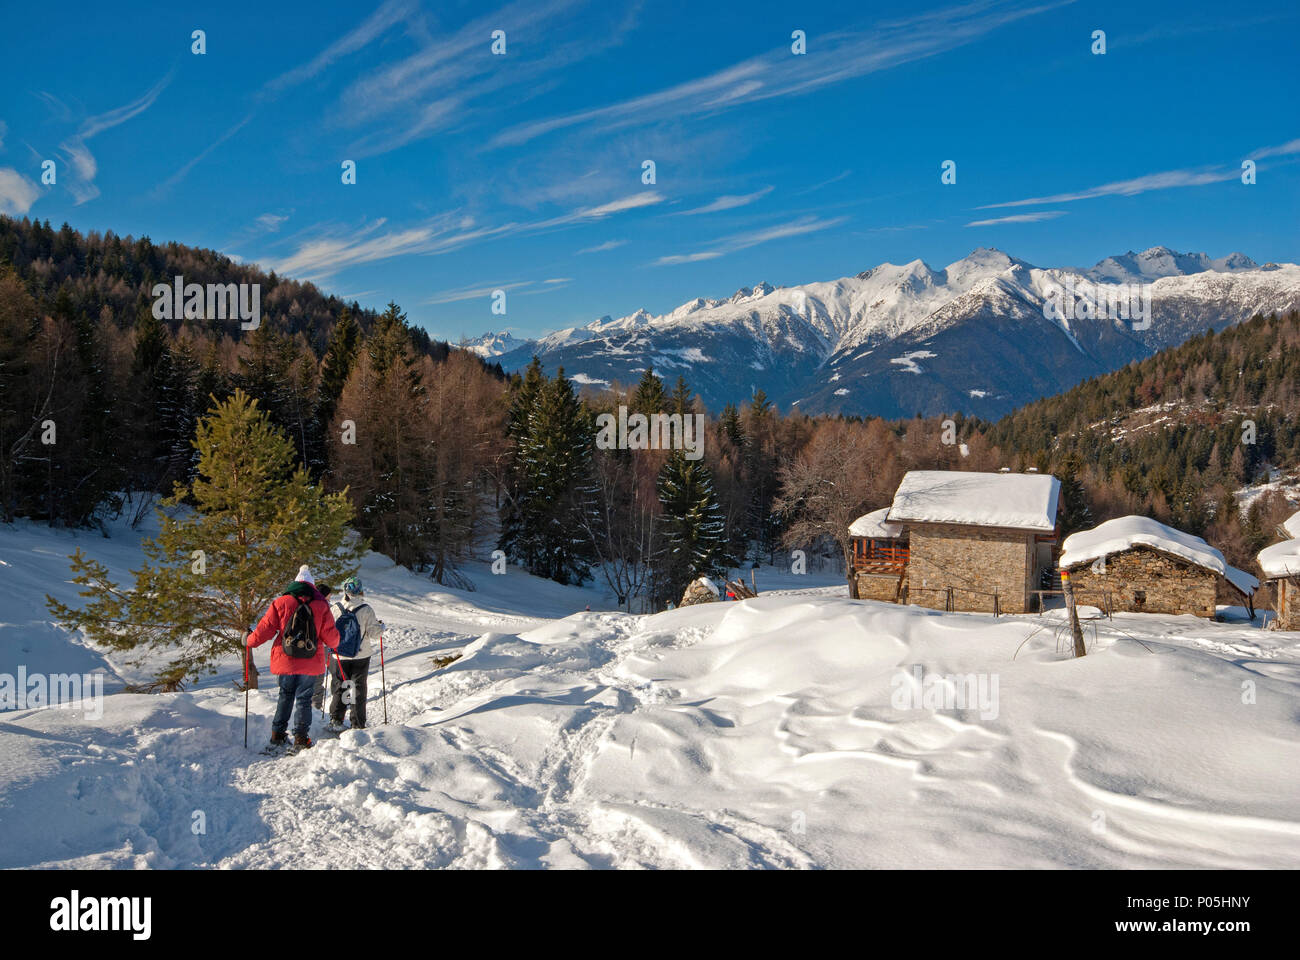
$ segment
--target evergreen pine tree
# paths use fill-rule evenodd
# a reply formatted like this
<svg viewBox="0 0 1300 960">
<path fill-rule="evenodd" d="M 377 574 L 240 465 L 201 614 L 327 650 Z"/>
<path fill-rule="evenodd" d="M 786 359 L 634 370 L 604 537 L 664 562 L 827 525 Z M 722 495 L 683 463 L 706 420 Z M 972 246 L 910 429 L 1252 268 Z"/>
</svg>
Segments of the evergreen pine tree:
<svg viewBox="0 0 1300 960">
<path fill-rule="evenodd" d="M 733 403 L 729 403 L 724 406 L 720 419 L 722 430 L 726 437 L 737 447 L 741 447 L 744 442 L 744 433 L 737 407 Z"/>
<path fill-rule="evenodd" d="M 501 512 L 501 531 L 498 547 L 529 570 L 534 569 L 537 559 L 532 552 L 533 541 L 524 536 L 523 513 L 527 476 L 520 453 L 530 442 L 530 429 L 545 380 L 539 359 L 535 355 L 522 376 L 514 376 L 511 385 L 511 397 L 506 424 L 507 435 L 515 447 L 505 477 L 505 498 Z"/>
<path fill-rule="evenodd" d="M 576 396 L 561 367 L 554 379 L 543 381 L 533 401 L 527 423 L 517 437 L 518 488 L 515 499 L 515 517 L 508 537 L 517 557 L 533 573 L 566 584 L 580 583 L 588 577 L 594 549 L 585 533 L 593 512 L 592 453 L 594 434 L 593 419 Z"/>
<path fill-rule="evenodd" d="M 251 398 L 258 401 L 260 407 L 274 425 L 288 432 L 291 426 L 287 412 L 292 399 L 292 368 L 295 357 L 293 343 L 289 338 L 275 331 L 269 323 L 263 323 L 250 333 L 244 341 L 244 348 L 238 359 L 239 368 L 233 382 Z"/>
<path fill-rule="evenodd" d="M 148 493 L 165 493 L 169 487 L 169 469 L 172 462 L 174 441 L 178 439 L 159 427 L 165 422 L 164 410 L 174 378 L 171 352 L 166 329 L 147 304 L 139 306 L 135 328 L 135 341 L 129 382 L 128 427 L 131 435 L 127 445 L 130 451 L 129 472 L 131 489 Z"/>
<path fill-rule="evenodd" d="M 679 375 L 677 379 L 671 399 L 671 407 L 673 413 L 685 416 L 693 411 L 693 395 L 684 378 Z"/>
<path fill-rule="evenodd" d="M 65 504 L 64 519 L 76 526 L 88 522 L 103 501 L 114 502 L 115 492 L 121 489 L 123 478 L 120 443 L 117 420 L 113 415 L 107 364 L 94 321 L 83 311 L 76 309 L 65 284 L 56 300 L 55 315 L 72 323 L 74 332 L 76 368 L 70 378 L 81 395 L 75 426 L 78 437 L 67 465 L 70 496 Z"/>
<path fill-rule="evenodd" d="M 320 422 L 327 424 L 332 422 L 337 403 L 354 365 L 360 343 L 360 328 L 350 310 L 345 308 L 330 334 L 322 366 L 319 402 L 317 415 Z"/>
<path fill-rule="evenodd" d="M 662 381 L 653 371 L 653 367 L 647 366 L 633 394 L 630 412 L 642 413 L 647 416 L 664 413 L 667 405 L 667 395 Z"/>
<path fill-rule="evenodd" d="M 1080 477 L 1081 465 L 1079 457 L 1075 454 L 1069 454 L 1055 471 L 1061 485 L 1060 494 L 1061 501 L 1060 534 L 1062 539 L 1074 532 L 1094 526 L 1092 511 Z"/>
<path fill-rule="evenodd" d="M 682 451 L 674 451 L 662 468 L 657 479 L 657 489 L 662 509 L 660 520 L 663 544 L 657 563 L 655 591 L 657 603 L 678 602 L 689 584 L 698 577 L 723 574 L 732 561 L 727 555 L 724 518 L 715 496 L 711 471 L 700 461 L 688 460 Z"/>
</svg>

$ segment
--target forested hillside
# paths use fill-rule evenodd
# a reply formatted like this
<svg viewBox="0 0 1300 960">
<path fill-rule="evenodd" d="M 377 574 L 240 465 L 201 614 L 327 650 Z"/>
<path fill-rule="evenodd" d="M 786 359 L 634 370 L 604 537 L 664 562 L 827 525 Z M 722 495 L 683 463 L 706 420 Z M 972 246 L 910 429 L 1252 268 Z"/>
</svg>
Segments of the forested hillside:
<svg viewBox="0 0 1300 960">
<path fill-rule="evenodd" d="M 65 225 L 56 231 L 49 223 L 0 217 L 0 518 L 26 516 L 72 527 L 92 523 L 101 509 L 120 510 L 124 493 L 130 509 L 143 509 L 152 493 L 170 493 L 173 482 L 187 478 L 195 455 L 190 443 L 198 416 L 239 387 L 255 399 L 293 443 L 299 459 L 315 475 L 336 471 L 326 451 L 326 436 L 364 343 L 382 344 L 386 357 L 401 355 L 408 367 L 445 364 L 454 355 L 500 388 L 501 372 L 407 324 L 395 303 L 382 315 L 322 294 L 314 285 L 276 277 L 212 251 L 94 232 L 82 234 Z M 188 284 L 259 284 L 260 324 L 251 331 L 232 318 L 157 319 L 152 292 L 155 283 L 171 283 L 178 275 Z"/>
<path fill-rule="evenodd" d="M 563 583 L 604 576 L 615 594 L 658 607 L 675 599 L 690 578 L 746 562 L 773 562 L 781 548 L 816 546 L 819 555 L 847 549 L 847 521 L 889 502 L 903 471 L 914 469 L 1049 470 L 1063 480 L 1065 533 L 1121 514 L 1147 514 L 1211 540 L 1236 565 L 1252 570 L 1255 552 L 1274 538 L 1275 525 L 1296 508 L 1277 488 L 1244 498 L 1249 483 L 1294 473 L 1300 461 L 1300 315 L 1265 316 L 1203 336 L 990 422 L 954 415 L 895 421 L 781 412 L 758 390 L 750 403 L 707 412 L 686 378 L 667 386 L 647 365 L 638 382 L 594 391 L 537 365 L 513 377 L 412 327 L 396 303 L 380 315 L 207 251 L 0 218 L 0 518 L 31 517 L 56 525 L 84 526 L 123 508 L 135 514 L 192 474 L 194 425 L 211 404 L 242 388 L 292 442 L 299 463 L 333 490 L 349 490 L 358 529 L 382 552 L 443 582 L 457 582 L 456 566 L 494 530 L 511 560 Z M 250 332 L 231 320 L 158 320 L 152 313 L 151 285 L 180 274 L 190 283 L 262 283 L 262 324 Z M 662 450 L 597 449 L 594 425 L 599 414 L 617 415 L 621 405 L 634 413 L 704 417 L 701 460 Z"/>
<path fill-rule="evenodd" d="M 1272 492 L 1253 499 L 1242 526 L 1233 510 L 1234 492 L 1251 483 L 1296 473 L 1300 457 L 1300 313 L 1262 316 L 1217 332 L 1212 331 L 1118 371 L 1086 381 L 1066 393 L 1030 404 L 992 425 L 971 425 L 987 443 L 1031 462 L 1053 466 L 1068 479 L 1078 479 L 1086 491 L 1088 508 L 1096 521 L 1127 513 L 1146 513 L 1207 538 L 1227 552 L 1234 563 L 1251 568 L 1255 551 L 1275 539 L 1274 526 L 1297 507 Z"/>
</svg>

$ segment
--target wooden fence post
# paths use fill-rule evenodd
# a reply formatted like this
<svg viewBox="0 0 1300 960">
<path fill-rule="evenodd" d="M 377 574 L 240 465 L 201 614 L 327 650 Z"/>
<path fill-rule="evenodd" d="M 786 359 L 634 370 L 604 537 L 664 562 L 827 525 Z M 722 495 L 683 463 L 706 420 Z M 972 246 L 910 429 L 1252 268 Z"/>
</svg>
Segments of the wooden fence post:
<svg viewBox="0 0 1300 960">
<path fill-rule="evenodd" d="M 1065 598 L 1073 639 L 1074 652 L 1077 657 L 1082 657 L 1086 655 L 1086 648 L 1084 642 L 1083 634 L 1079 620 L 1073 589 L 1068 571 L 1062 570 L 1061 574 L 1062 590 Z"/>
</svg>

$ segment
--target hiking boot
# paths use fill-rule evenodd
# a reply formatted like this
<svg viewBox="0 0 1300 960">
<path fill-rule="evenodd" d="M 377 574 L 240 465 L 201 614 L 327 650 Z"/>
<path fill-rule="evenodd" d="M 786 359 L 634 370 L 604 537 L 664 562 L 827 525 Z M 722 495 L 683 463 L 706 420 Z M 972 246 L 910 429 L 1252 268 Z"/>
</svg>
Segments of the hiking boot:
<svg viewBox="0 0 1300 960">
<path fill-rule="evenodd" d="M 287 732 L 274 732 L 273 730 L 270 740 L 270 745 L 278 747 L 287 745 Z"/>
<path fill-rule="evenodd" d="M 313 743 L 309 736 L 302 734 L 296 734 L 294 739 L 293 746 L 295 751 L 312 747 Z"/>
<path fill-rule="evenodd" d="M 346 727 L 343 721 L 330 719 L 327 724 L 327 729 L 333 733 L 340 733 L 344 731 Z"/>
</svg>

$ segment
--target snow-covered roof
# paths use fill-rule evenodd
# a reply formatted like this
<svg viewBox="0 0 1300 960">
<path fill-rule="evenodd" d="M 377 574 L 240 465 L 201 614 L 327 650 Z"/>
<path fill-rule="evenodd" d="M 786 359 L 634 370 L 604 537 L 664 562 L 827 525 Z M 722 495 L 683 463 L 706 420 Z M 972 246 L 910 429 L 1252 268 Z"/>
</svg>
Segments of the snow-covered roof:
<svg viewBox="0 0 1300 960">
<path fill-rule="evenodd" d="M 1300 511 L 1294 514 L 1283 523 L 1283 527 L 1289 536 L 1293 538 L 1300 539 Z"/>
<path fill-rule="evenodd" d="M 891 508 L 886 507 L 871 512 L 855 520 L 849 527 L 849 533 L 851 537 L 874 538 L 898 538 L 902 532 L 901 524 L 888 522 L 886 518 Z"/>
<path fill-rule="evenodd" d="M 1094 528 L 1073 534 L 1065 539 L 1059 562 L 1061 568 L 1070 569 L 1137 546 L 1148 547 L 1183 559 L 1222 576 L 1243 593 L 1250 594 L 1258 587 L 1260 581 L 1252 575 L 1227 564 L 1223 554 L 1201 538 L 1165 525 L 1147 517 L 1132 515 L 1107 521 Z"/>
<path fill-rule="evenodd" d="M 1036 473 L 1020 474 L 953 471 L 909 471 L 902 480 L 887 515 L 891 522 L 949 523 L 1050 532 L 1055 528 L 1060 482 L 1052 475 Z"/>
<path fill-rule="evenodd" d="M 1279 577 L 1300 576 L 1300 539 L 1290 539 L 1264 548 L 1258 555 L 1258 562 L 1266 577 L 1271 578 Z"/>
<path fill-rule="evenodd" d="M 1225 577 L 1229 582 L 1243 593 L 1248 595 L 1252 594 L 1258 589 L 1260 582 L 1257 577 L 1230 565 L 1226 567 Z"/>
</svg>

